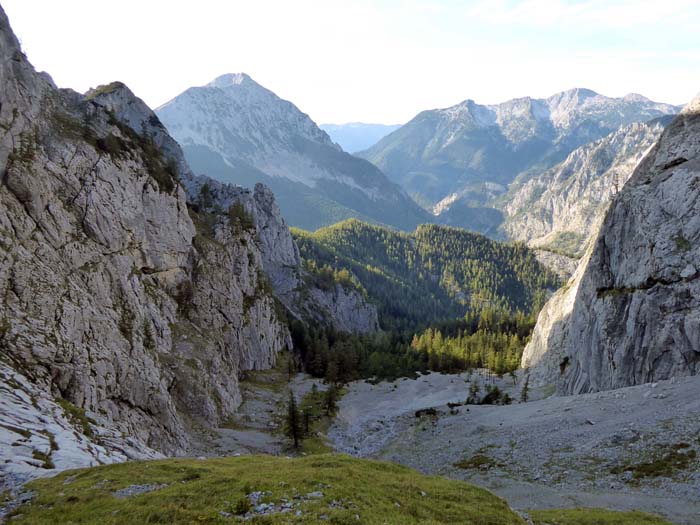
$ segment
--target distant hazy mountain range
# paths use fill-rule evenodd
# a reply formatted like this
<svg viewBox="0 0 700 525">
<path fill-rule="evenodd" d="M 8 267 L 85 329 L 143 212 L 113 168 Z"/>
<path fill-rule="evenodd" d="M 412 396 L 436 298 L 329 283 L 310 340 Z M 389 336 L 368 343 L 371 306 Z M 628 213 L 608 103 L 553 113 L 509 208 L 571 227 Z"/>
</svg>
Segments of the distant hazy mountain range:
<svg viewBox="0 0 700 525">
<path fill-rule="evenodd" d="M 284 216 L 292 225 L 308 229 L 314 229 L 353 217 L 409 230 L 429 219 L 429 215 L 422 209 L 397 185 L 389 181 L 379 169 L 369 162 L 346 153 L 322 130 L 293 104 L 280 98 L 244 74 L 226 74 L 204 86 L 190 88 L 155 111 L 175 139 L 181 144 L 192 169 L 223 181 L 249 186 L 261 181 L 273 189 Z"/>
<path fill-rule="evenodd" d="M 381 139 L 390 133 L 401 127 L 401 125 L 390 125 L 355 122 L 343 124 L 321 124 L 320 128 L 327 132 L 331 139 L 338 144 L 346 151 L 352 153 L 358 152 L 369 148 L 375 144 Z"/>
<path fill-rule="evenodd" d="M 631 94 L 621 98 L 607 97 L 586 89 L 572 89 L 544 99 L 520 98 L 496 105 L 480 105 L 470 99 L 449 108 L 423 111 L 408 123 L 382 139 L 372 147 L 358 154 L 374 163 L 391 179 L 424 204 L 433 205 L 439 222 L 486 231 L 499 223 L 499 214 L 493 210 L 484 211 L 484 206 L 491 206 L 494 198 L 506 191 L 507 186 L 519 176 L 524 180 L 561 162 L 575 149 L 610 134 L 622 126 L 676 113 L 681 109 L 677 106 L 654 102 L 640 95 Z"/>
</svg>

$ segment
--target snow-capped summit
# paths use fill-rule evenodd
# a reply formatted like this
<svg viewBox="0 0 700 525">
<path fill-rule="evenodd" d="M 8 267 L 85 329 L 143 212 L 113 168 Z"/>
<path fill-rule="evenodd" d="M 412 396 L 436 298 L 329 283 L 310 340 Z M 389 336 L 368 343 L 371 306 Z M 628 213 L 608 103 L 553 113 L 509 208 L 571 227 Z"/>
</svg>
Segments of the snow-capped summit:
<svg viewBox="0 0 700 525">
<path fill-rule="evenodd" d="M 426 215 L 400 188 L 389 182 L 381 171 L 368 162 L 345 153 L 311 118 L 292 103 L 282 99 L 243 73 L 221 75 L 205 86 L 190 88 L 155 111 L 171 134 L 183 147 L 186 157 L 195 171 L 201 171 L 221 180 L 249 186 L 262 181 L 274 190 L 283 213 L 291 224 L 314 229 L 352 216 L 375 221 L 410 230 L 425 219 Z"/>
</svg>

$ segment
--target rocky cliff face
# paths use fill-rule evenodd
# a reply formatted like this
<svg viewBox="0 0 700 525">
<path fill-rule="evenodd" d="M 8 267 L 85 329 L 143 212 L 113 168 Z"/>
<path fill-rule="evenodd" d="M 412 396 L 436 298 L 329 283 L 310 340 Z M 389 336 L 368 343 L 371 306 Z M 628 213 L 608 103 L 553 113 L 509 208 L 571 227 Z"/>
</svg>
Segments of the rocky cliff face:
<svg viewBox="0 0 700 525">
<path fill-rule="evenodd" d="M 596 232 L 601 218 L 611 199 L 624 185 L 641 159 L 655 143 L 671 117 L 643 123 L 634 123 L 620 128 L 606 137 L 576 149 L 563 162 L 520 185 L 515 184 L 503 199 L 506 203 L 504 207 L 506 217 L 502 229 L 508 238 L 526 242 L 532 247 L 540 247 L 560 252 L 575 258 L 580 257 L 590 236 Z"/>
<path fill-rule="evenodd" d="M 0 336 L 3 383 L 20 386 L 2 392 L 15 397 L 16 408 L 1 411 L 3 456 L 8 443 L 28 447 L 37 458 L 59 456 L 50 425 L 43 432 L 11 423 L 20 412 L 29 419 L 59 421 L 57 429 L 71 423 L 79 444 L 72 466 L 123 458 L 125 449 L 177 454 L 187 451 L 189 420 L 212 426 L 231 415 L 241 401 L 237 378 L 243 370 L 270 367 L 279 351 L 290 343 L 288 330 L 278 316 L 264 269 L 263 246 L 279 242 L 229 219 L 224 213 L 207 215 L 206 225 L 195 224 L 188 211 L 186 190 L 180 182 L 193 179 L 177 147 L 153 113 L 121 84 L 113 84 L 83 95 L 56 88 L 46 75 L 37 74 L 23 55 L 4 15 L 0 10 L 0 248 Z M 94 436 L 105 433 L 115 439 L 105 440 L 101 455 Z M 21 461 L 2 465 L 5 472 L 31 464 Z M 52 463 L 34 458 L 35 468 Z"/>
<path fill-rule="evenodd" d="M 358 291 L 339 286 L 329 290 L 319 288 L 303 269 L 299 250 L 269 188 L 257 183 L 253 191 L 248 189 L 219 182 L 204 176 L 185 176 L 185 182 L 192 202 L 208 209 L 229 209 L 234 203 L 241 203 L 251 218 L 259 240 L 262 265 L 275 296 L 286 309 L 288 314 L 300 320 L 332 327 L 335 331 L 358 333 L 371 333 L 379 330 L 377 307 L 369 304 Z"/>
<path fill-rule="evenodd" d="M 206 176 L 197 176 L 192 173 L 179 146 L 148 107 L 122 84 L 116 83 L 99 89 L 87 95 L 135 129 L 150 137 L 171 159 L 179 174 L 179 178 L 185 188 L 188 202 L 206 214 L 220 214 L 227 211 L 235 204 L 240 204 L 251 219 L 251 229 L 255 235 L 263 269 L 275 296 L 290 314 L 301 320 L 325 325 L 344 332 L 367 333 L 379 330 L 376 307 L 367 303 L 359 292 L 340 287 L 330 290 L 321 289 L 309 281 L 302 267 L 299 251 L 271 190 L 265 185 L 257 183 L 252 190 L 239 186 L 223 183 Z M 321 130 L 315 130 L 310 119 L 301 119 L 308 134 L 312 137 L 319 134 Z M 294 108 L 289 104 L 288 112 Z"/>
<path fill-rule="evenodd" d="M 667 128 L 656 145 L 642 161 L 608 210 L 600 230 L 568 288 L 557 293 L 540 315 L 532 341 L 525 350 L 522 366 L 531 368 L 534 379 L 540 383 L 555 383 L 561 393 L 569 394 L 609 389 L 697 373 L 700 368 L 700 274 L 697 261 L 700 252 L 700 99 L 696 99 Z"/>
</svg>

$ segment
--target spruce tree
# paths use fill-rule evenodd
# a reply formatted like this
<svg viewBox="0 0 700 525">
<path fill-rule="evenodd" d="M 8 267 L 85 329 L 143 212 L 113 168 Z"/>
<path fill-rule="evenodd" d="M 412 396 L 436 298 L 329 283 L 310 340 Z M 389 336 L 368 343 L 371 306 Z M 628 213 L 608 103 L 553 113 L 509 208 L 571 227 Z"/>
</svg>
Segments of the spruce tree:
<svg viewBox="0 0 700 525">
<path fill-rule="evenodd" d="M 295 397 L 292 391 L 290 389 L 285 426 L 285 435 L 293 441 L 294 448 L 298 449 L 302 434 L 301 418 L 300 416 Z"/>
<path fill-rule="evenodd" d="M 335 384 L 331 384 L 325 394 L 324 405 L 326 411 L 326 415 L 329 417 L 333 415 L 337 409 L 337 389 Z"/>
</svg>

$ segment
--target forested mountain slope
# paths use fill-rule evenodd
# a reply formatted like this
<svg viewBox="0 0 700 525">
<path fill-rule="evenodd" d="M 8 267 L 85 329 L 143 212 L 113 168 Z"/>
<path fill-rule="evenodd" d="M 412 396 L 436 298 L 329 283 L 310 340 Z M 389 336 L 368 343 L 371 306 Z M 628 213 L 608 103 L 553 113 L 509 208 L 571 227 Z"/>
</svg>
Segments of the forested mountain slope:
<svg viewBox="0 0 700 525">
<path fill-rule="evenodd" d="M 311 233 L 293 230 L 302 258 L 318 268 L 327 265 L 336 271 L 347 270 L 346 278 L 354 279 L 378 305 L 381 326 L 398 330 L 415 329 L 433 322 L 463 317 L 467 311 L 489 308 L 513 312 L 519 310 L 526 313 L 544 303 L 548 291 L 556 288 L 557 278 L 540 265 L 530 250 L 522 244 L 501 243 L 464 230 L 433 225 L 422 225 L 412 233 L 405 233 L 355 220 L 349 220 Z"/>
</svg>

